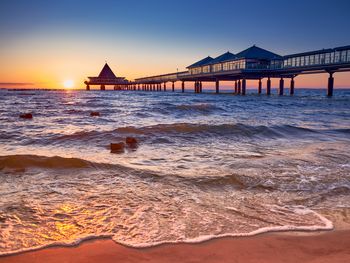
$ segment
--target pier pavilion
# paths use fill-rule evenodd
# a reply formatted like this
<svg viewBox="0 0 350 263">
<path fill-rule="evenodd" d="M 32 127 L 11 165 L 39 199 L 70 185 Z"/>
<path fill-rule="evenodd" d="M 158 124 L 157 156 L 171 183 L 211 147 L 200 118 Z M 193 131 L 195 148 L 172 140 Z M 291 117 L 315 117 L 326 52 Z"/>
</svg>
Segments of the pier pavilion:
<svg viewBox="0 0 350 263">
<path fill-rule="evenodd" d="M 279 95 L 284 95 L 284 85 L 285 79 L 290 79 L 290 95 L 294 95 L 295 85 L 295 77 L 304 74 L 314 74 L 325 73 L 329 75 L 327 86 L 327 95 L 332 97 L 334 84 L 334 73 L 341 72 L 350 71 L 350 46 L 344 46 L 335 48 L 325 49 L 282 56 L 256 46 L 251 47 L 236 54 L 228 52 L 216 58 L 207 57 L 187 67 L 187 71 L 166 74 L 146 77 L 135 79 L 132 85 L 138 86 L 138 89 L 147 90 L 159 91 L 162 83 L 166 91 L 166 83 L 171 81 L 173 92 L 175 81 L 181 81 L 182 92 L 185 92 L 185 82 L 194 82 L 194 91 L 198 93 L 202 92 L 202 82 L 214 82 L 216 94 L 220 92 L 220 81 L 234 81 L 234 94 L 241 95 L 246 95 L 246 80 L 258 80 L 258 93 L 261 94 L 263 87 L 262 80 L 267 78 L 266 85 L 266 94 L 271 95 L 271 78 L 277 78 L 280 80 L 278 90 Z"/>
<path fill-rule="evenodd" d="M 114 90 L 119 90 L 129 88 L 129 81 L 127 80 L 123 77 L 116 77 L 116 76 L 111 69 L 107 63 L 106 62 L 98 77 L 88 77 L 88 80 L 84 82 L 86 85 L 86 90 L 90 90 L 90 86 L 93 85 L 99 85 L 101 90 L 105 90 L 107 85 L 112 85 L 114 86 Z"/>
</svg>

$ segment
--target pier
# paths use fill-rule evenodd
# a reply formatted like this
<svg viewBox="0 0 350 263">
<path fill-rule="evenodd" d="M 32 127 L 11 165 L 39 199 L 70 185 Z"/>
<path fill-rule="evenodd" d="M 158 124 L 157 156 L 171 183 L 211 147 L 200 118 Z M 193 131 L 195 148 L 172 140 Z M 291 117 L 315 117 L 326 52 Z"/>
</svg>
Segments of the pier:
<svg viewBox="0 0 350 263">
<path fill-rule="evenodd" d="M 266 95 L 271 95 L 271 79 L 275 78 L 279 78 L 278 95 L 284 95 L 284 88 L 286 80 L 290 82 L 289 95 L 295 94 L 295 78 L 300 75 L 305 74 L 318 74 L 323 73 L 328 74 L 327 92 L 327 96 L 333 96 L 334 82 L 334 74 L 338 72 L 343 72 L 350 71 L 350 46 L 345 46 L 282 56 L 254 45 L 236 54 L 227 52 L 215 58 L 208 56 L 188 66 L 186 71 L 138 78 L 131 82 L 127 81 L 123 78 L 119 84 L 115 82 L 119 90 L 120 89 L 150 91 L 167 91 L 167 83 L 171 83 L 169 91 L 175 92 L 175 82 L 181 81 L 181 92 L 185 92 L 186 83 L 193 83 L 192 87 L 195 93 L 202 93 L 203 82 L 211 82 L 215 88 L 215 93 L 220 93 L 220 81 L 232 81 L 232 93 L 238 95 L 246 95 L 246 84 L 247 80 L 257 80 L 257 93 L 262 95 L 264 86 L 263 80 L 266 80 L 265 91 Z M 90 78 L 85 83 L 88 90 L 91 84 L 105 85 L 113 85 L 114 83 L 109 83 L 99 77 L 95 78 Z"/>
<path fill-rule="evenodd" d="M 116 77 L 115 75 L 107 63 L 106 62 L 98 77 L 88 77 L 88 80 L 84 82 L 86 85 L 86 90 L 90 90 L 90 86 L 95 85 L 99 85 L 101 90 L 105 90 L 107 85 L 112 85 L 114 86 L 114 90 L 122 90 L 129 86 L 130 84 L 128 80 L 127 80 L 123 77 Z"/>
</svg>

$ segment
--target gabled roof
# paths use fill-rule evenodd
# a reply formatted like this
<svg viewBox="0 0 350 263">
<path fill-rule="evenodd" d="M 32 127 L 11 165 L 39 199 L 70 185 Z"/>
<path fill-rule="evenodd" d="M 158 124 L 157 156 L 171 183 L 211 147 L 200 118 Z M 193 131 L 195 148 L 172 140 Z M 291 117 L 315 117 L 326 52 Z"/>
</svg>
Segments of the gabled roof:
<svg viewBox="0 0 350 263">
<path fill-rule="evenodd" d="M 228 52 L 225 53 L 219 56 L 212 60 L 209 64 L 214 64 L 230 60 L 234 60 L 236 57 L 237 56 L 232 53 Z"/>
<path fill-rule="evenodd" d="M 203 66 L 210 63 L 213 59 L 213 58 L 209 56 L 205 58 L 187 67 L 187 68 L 191 68 Z"/>
<path fill-rule="evenodd" d="M 102 79 L 115 79 L 116 77 L 115 75 L 107 63 L 106 63 L 103 68 L 98 77 Z"/>
<path fill-rule="evenodd" d="M 279 55 L 271 52 L 267 50 L 261 48 L 254 45 L 254 46 L 240 52 L 241 53 L 236 54 L 236 58 L 255 59 L 264 59 L 269 60 L 275 59 L 279 59 L 283 58 Z"/>
</svg>

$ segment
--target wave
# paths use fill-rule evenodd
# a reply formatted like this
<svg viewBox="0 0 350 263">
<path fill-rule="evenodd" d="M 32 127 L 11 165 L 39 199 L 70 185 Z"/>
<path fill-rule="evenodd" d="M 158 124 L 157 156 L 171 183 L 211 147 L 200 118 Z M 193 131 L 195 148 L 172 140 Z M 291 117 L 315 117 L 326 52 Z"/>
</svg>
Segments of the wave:
<svg viewBox="0 0 350 263">
<path fill-rule="evenodd" d="M 153 140 L 157 138 L 167 139 L 170 143 L 172 141 L 170 137 L 181 137 L 192 136 L 191 141 L 197 134 L 199 139 L 227 137 L 252 139 L 256 138 L 264 140 L 290 138 L 304 138 L 321 134 L 326 134 L 335 131 L 326 130 L 322 131 L 301 127 L 288 125 L 270 126 L 258 125 L 254 126 L 239 123 L 233 124 L 223 124 L 213 125 L 209 124 L 181 123 L 172 123 L 170 124 L 160 124 L 148 126 L 140 126 L 142 127 L 130 126 L 121 127 L 111 130 L 98 131 L 96 130 L 81 131 L 70 134 L 61 135 L 56 134 L 49 138 L 46 138 L 41 142 L 47 144 L 47 143 L 60 144 L 65 142 L 76 143 L 84 142 L 107 143 L 112 140 L 123 140 L 127 136 L 135 136 L 141 141 L 149 139 Z"/>
<path fill-rule="evenodd" d="M 235 124 L 224 124 L 216 125 L 204 124 L 182 123 L 174 123 L 172 124 L 161 124 L 150 126 L 141 127 L 137 128 L 132 126 L 119 128 L 114 131 L 117 133 L 140 134 L 193 134 L 202 133 L 220 135 L 234 135 L 246 137 L 250 137 L 258 135 L 261 135 L 269 138 L 274 137 L 283 137 L 293 135 L 297 136 L 301 133 L 317 133 L 318 131 L 306 128 L 288 125 L 274 126 L 265 126 L 261 125 L 255 126 L 247 125 L 239 123 Z"/>
<path fill-rule="evenodd" d="M 118 244 L 132 248 L 149 248 L 167 244 L 196 244 L 205 242 L 214 239 L 229 237 L 249 237 L 271 232 L 301 231 L 309 232 L 316 231 L 323 231 L 332 230 L 334 227 L 333 223 L 322 215 L 310 209 L 301 206 L 297 206 L 292 209 L 294 214 L 307 215 L 311 215 L 320 221 L 318 224 L 310 225 L 286 225 L 265 227 L 261 227 L 253 231 L 249 232 L 231 233 L 215 234 L 199 235 L 199 236 L 190 238 L 186 237 L 174 240 L 157 241 L 149 242 L 136 242 L 138 243 L 128 242 L 120 239 L 118 234 L 110 233 L 91 234 L 82 236 L 72 241 L 57 241 L 32 247 L 26 247 L 26 248 L 9 251 L 0 252 L 0 257 L 14 255 L 26 252 L 35 251 L 46 248 L 57 247 L 71 247 L 79 245 L 83 242 L 92 240 L 111 239 Z"/>
<path fill-rule="evenodd" d="M 176 105 L 175 108 L 177 110 L 189 112 L 195 112 L 195 111 L 204 113 L 208 113 L 213 111 L 222 110 L 222 109 L 218 107 L 213 104 L 207 103 L 199 103 L 195 104 L 186 104 Z"/>
<path fill-rule="evenodd" d="M 5 168 L 16 169 L 23 169 L 31 167 L 42 168 L 54 168 L 64 169 L 81 168 L 87 168 L 95 166 L 95 164 L 91 162 L 82 159 L 76 158 L 67 158 L 56 156 L 52 157 L 32 155 L 8 155 L 6 156 L 0 156 L 0 170 Z"/>
</svg>

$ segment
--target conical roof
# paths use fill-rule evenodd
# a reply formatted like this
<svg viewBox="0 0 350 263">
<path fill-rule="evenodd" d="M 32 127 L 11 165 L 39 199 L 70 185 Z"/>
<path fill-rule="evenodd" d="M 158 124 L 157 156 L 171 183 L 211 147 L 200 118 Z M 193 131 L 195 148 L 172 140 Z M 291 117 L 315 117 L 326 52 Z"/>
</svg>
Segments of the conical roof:
<svg viewBox="0 0 350 263">
<path fill-rule="evenodd" d="M 212 60 L 209 64 L 214 64 L 230 60 L 234 60 L 236 57 L 233 53 L 227 52 L 219 56 Z"/>
<path fill-rule="evenodd" d="M 275 59 L 279 59 L 283 58 L 281 56 L 264 49 L 261 48 L 254 45 L 254 46 L 242 51 L 236 55 L 237 58 L 256 59 L 263 59 L 270 60 Z"/>
<path fill-rule="evenodd" d="M 207 64 L 209 64 L 209 61 L 210 63 L 213 59 L 213 58 L 209 56 L 205 58 L 187 67 L 187 68 L 191 68 L 203 66 Z"/>
<path fill-rule="evenodd" d="M 116 77 L 115 75 L 107 63 L 106 63 L 103 68 L 98 77 L 102 79 L 115 79 Z"/>
</svg>

